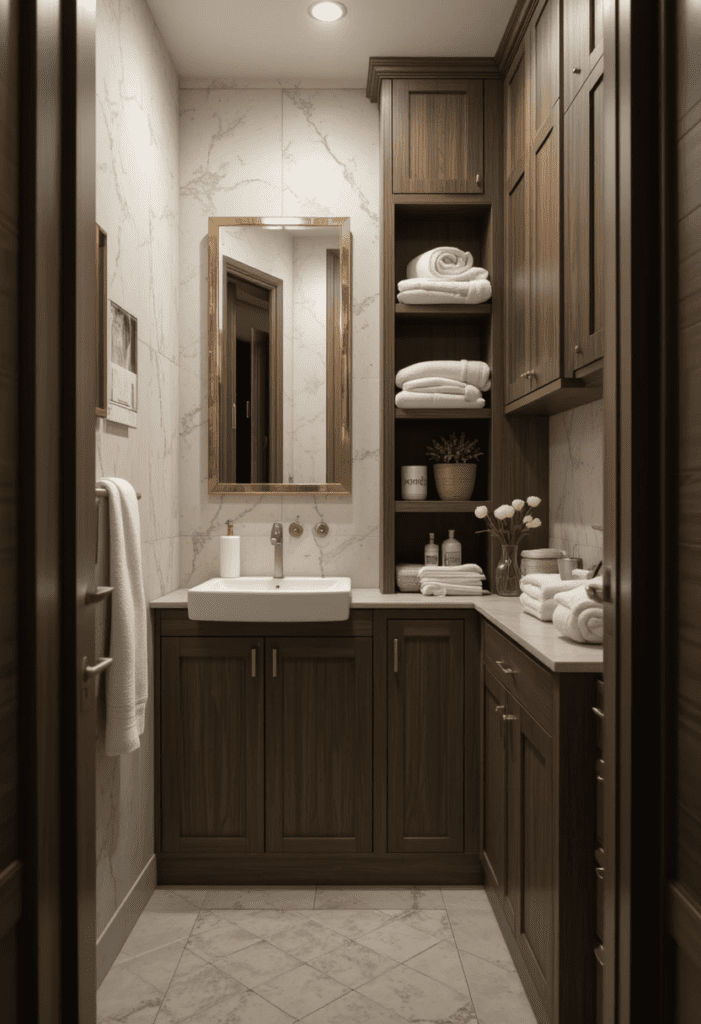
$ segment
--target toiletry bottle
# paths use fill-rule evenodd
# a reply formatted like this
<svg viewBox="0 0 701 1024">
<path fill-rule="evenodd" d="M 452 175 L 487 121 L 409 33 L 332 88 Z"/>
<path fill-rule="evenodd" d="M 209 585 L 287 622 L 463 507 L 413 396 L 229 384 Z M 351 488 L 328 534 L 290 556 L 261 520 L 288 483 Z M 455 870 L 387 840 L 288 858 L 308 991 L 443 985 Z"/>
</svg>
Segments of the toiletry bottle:
<svg viewBox="0 0 701 1024">
<path fill-rule="evenodd" d="M 227 535 L 219 537 L 219 556 L 220 578 L 240 578 L 240 536 L 234 536 L 233 529 L 233 521 L 229 520 L 227 523 Z"/>
<path fill-rule="evenodd" d="M 434 539 L 434 533 L 429 533 L 429 543 L 425 545 L 424 552 L 424 565 L 439 565 L 439 548 Z"/>
<path fill-rule="evenodd" d="M 454 538 L 455 530 L 449 530 L 449 537 L 442 542 L 442 566 L 458 566 L 462 564 L 462 544 Z"/>
</svg>

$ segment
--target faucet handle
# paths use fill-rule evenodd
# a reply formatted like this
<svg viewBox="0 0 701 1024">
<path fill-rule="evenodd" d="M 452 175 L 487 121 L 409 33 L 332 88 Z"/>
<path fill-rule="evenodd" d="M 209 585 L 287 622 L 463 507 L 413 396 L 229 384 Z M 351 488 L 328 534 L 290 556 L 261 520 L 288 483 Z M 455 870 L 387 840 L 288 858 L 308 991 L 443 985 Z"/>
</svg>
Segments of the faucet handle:
<svg viewBox="0 0 701 1024">
<path fill-rule="evenodd" d="M 322 520 L 314 527 L 314 531 L 317 535 L 323 537 L 329 534 L 329 528 L 327 524 Z"/>
</svg>

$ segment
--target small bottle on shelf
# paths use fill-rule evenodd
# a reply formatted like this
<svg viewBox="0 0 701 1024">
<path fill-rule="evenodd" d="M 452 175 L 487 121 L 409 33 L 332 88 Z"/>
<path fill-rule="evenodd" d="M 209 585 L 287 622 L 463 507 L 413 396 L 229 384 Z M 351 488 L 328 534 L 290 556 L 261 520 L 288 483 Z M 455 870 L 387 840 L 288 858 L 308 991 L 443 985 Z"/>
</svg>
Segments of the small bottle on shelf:
<svg viewBox="0 0 701 1024">
<path fill-rule="evenodd" d="M 434 533 L 429 533 L 429 543 L 425 545 L 424 552 L 424 565 L 439 565 L 439 548 L 434 539 Z"/>
<path fill-rule="evenodd" d="M 449 536 L 442 544 L 442 566 L 458 566 L 462 564 L 462 544 L 454 537 L 455 531 L 449 529 Z"/>
</svg>

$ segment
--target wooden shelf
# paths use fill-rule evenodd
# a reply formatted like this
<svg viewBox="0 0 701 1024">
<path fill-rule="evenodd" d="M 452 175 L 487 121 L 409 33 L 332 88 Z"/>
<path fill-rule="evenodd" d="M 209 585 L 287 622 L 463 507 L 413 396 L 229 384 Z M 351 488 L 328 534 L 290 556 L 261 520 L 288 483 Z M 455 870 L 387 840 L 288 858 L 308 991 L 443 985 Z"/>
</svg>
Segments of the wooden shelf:
<svg viewBox="0 0 701 1024">
<path fill-rule="evenodd" d="M 443 419 L 491 419 L 492 412 L 490 408 L 472 409 L 449 408 L 441 409 L 401 409 L 395 406 L 395 416 L 396 420 Z"/>
<path fill-rule="evenodd" d="M 601 399 L 603 395 L 602 387 L 596 383 L 597 379 L 595 374 L 590 385 L 585 379 L 561 378 L 532 392 L 505 406 L 505 414 L 531 416 L 535 415 L 546 416 L 554 415 Z"/>
<path fill-rule="evenodd" d="M 444 304 L 412 305 L 395 303 L 395 311 L 398 316 L 405 317 L 439 317 L 444 318 L 449 317 L 465 319 L 476 319 L 490 317 L 493 309 L 491 303 L 475 304 Z"/>
<path fill-rule="evenodd" d="M 486 500 L 454 501 L 432 500 L 423 500 L 413 501 L 395 500 L 395 513 L 423 513 L 427 512 L 474 513 L 475 509 L 483 505 L 491 509 L 495 503 Z"/>
</svg>

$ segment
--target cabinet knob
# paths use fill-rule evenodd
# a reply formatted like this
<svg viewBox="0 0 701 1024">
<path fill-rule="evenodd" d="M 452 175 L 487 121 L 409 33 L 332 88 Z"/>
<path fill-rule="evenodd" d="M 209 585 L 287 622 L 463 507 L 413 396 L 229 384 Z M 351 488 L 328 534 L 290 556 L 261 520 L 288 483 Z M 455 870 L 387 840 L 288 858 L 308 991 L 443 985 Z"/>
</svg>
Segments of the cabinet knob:
<svg viewBox="0 0 701 1024">
<path fill-rule="evenodd" d="M 581 68 L 575 67 L 572 69 L 572 73 L 575 74 L 580 74 L 581 72 Z"/>
<path fill-rule="evenodd" d="M 508 714 L 506 714 L 502 716 L 504 721 L 515 721 L 517 717 L 518 716 Z"/>
<path fill-rule="evenodd" d="M 480 182 L 480 178 L 481 178 L 480 174 L 476 174 L 475 179 L 477 184 L 481 183 Z"/>
<path fill-rule="evenodd" d="M 577 344 L 576 346 L 575 344 L 574 352 L 579 355 L 581 355 L 582 351 L 581 346 Z"/>
</svg>

